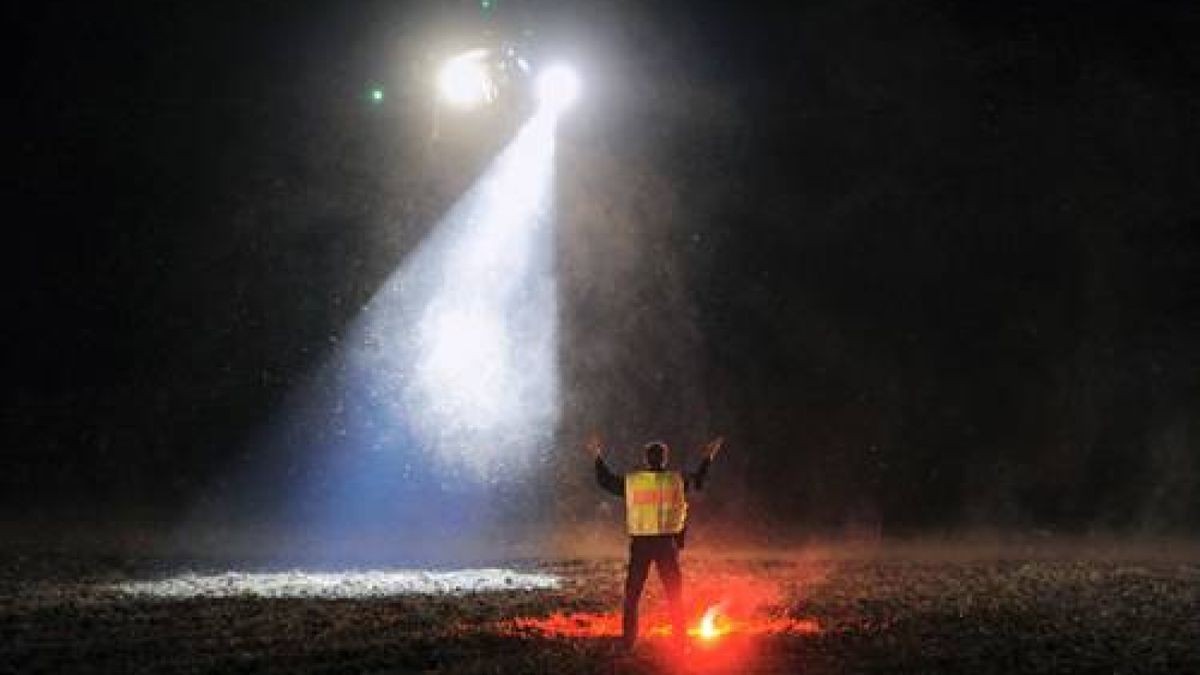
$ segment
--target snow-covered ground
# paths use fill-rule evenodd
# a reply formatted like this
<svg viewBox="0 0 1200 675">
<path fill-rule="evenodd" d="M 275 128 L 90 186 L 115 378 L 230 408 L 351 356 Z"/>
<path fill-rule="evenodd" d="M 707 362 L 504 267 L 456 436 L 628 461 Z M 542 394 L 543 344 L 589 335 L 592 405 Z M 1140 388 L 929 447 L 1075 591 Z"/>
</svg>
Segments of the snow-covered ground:
<svg viewBox="0 0 1200 675">
<path fill-rule="evenodd" d="M 499 568 L 484 568 L 447 571 L 419 570 L 381 570 L 322 573 L 295 571 L 268 573 L 229 572 L 211 575 L 188 573 L 159 580 L 130 581 L 113 585 L 111 589 L 124 594 L 165 598 L 188 598 L 253 597 L 276 598 L 372 598 L 411 594 L 459 594 L 501 591 L 558 589 L 560 579 L 553 575 L 523 572 Z"/>
</svg>

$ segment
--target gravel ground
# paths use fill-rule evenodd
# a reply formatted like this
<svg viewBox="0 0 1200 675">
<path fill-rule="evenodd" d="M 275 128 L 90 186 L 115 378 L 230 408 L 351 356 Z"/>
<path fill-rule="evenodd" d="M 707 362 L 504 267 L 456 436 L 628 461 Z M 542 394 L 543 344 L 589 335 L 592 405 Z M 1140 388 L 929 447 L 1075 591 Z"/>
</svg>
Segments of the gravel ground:
<svg viewBox="0 0 1200 675">
<path fill-rule="evenodd" d="M 649 637 L 631 654 L 621 654 L 614 643 L 624 563 L 616 559 L 517 561 L 486 571 L 501 582 L 482 582 L 477 570 L 464 572 L 470 583 L 445 582 L 457 576 L 390 570 L 329 576 L 292 572 L 271 576 L 273 593 L 258 593 L 241 572 L 173 562 L 10 555 L 0 560 L 0 672 L 453 672 L 457 673 L 858 672 L 1200 673 L 1200 563 L 1187 561 L 947 560 L 692 558 L 685 560 L 691 620 L 717 603 L 733 632 L 709 643 L 695 638 L 687 654 L 676 653 L 666 637 Z M 233 584 L 231 592 L 189 594 L 170 582 L 207 576 Z M 647 633 L 664 624 L 657 580 L 652 579 L 645 600 Z M 170 597 L 134 593 L 148 582 L 168 582 Z M 425 588 L 410 579 L 431 578 L 441 586 Z"/>
</svg>

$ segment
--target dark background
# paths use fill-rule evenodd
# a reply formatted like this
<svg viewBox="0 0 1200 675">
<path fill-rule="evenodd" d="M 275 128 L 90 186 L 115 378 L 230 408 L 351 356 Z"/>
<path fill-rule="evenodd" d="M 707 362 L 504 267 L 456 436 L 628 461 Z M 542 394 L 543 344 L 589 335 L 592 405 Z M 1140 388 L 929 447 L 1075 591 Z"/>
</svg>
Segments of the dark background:
<svg viewBox="0 0 1200 675">
<path fill-rule="evenodd" d="M 562 130 L 559 158 L 559 270 L 564 384 L 563 461 L 549 472 L 565 489 L 556 514 L 583 518 L 598 507 L 578 439 L 596 428 L 621 448 L 662 436 L 682 450 L 719 431 L 730 437 L 708 516 L 811 532 L 868 531 L 889 534 L 954 531 L 1191 533 L 1200 525 L 1200 14 L 1190 2 L 813 1 L 749 8 L 738 3 L 502 2 L 494 23 L 535 28 L 539 40 L 577 56 L 588 74 L 587 97 Z M 428 142 L 425 80 L 441 36 L 480 28 L 474 3 L 49 3 L 21 8 L 7 24 L 16 75 L 8 82 L 4 444 L 0 513 L 10 528 L 92 524 L 169 527 L 232 462 L 256 451 L 247 441 L 330 350 L 363 303 L 445 211 L 505 137 L 494 121 L 441 146 Z M 366 99 L 376 83 L 389 92 L 384 106 Z"/>
</svg>

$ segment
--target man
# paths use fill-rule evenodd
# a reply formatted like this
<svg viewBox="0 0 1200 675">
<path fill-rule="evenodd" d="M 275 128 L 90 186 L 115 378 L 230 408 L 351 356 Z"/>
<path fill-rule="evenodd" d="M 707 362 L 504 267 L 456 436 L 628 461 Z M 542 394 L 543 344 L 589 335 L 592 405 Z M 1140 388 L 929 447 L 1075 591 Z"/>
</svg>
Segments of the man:
<svg viewBox="0 0 1200 675">
<path fill-rule="evenodd" d="M 630 536 L 630 557 L 625 586 L 623 616 L 623 646 L 630 650 L 636 641 L 638 632 L 638 605 L 651 563 L 655 564 L 667 595 L 674 639 L 684 641 L 686 633 L 682 600 L 682 576 L 679 564 L 679 550 L 683 547 L 686 530 L 687 501 L 684 494 L 690 490 L 701 490 L 711 463 L 723 444 L 723 438 L 719 437 L 709 442 L 703 449 L 701 462 L 694 474 L 668 470 L 669 447 L 663 442 L 651 442 L 644 446 L 645 467 L 621 477 L 613 473 L 604 462 L 602 442 L 593 436 L 586 445 L 594 457 L 597 482 L 608 492 L 625 498 L 627 529 Z"/>
</svg>

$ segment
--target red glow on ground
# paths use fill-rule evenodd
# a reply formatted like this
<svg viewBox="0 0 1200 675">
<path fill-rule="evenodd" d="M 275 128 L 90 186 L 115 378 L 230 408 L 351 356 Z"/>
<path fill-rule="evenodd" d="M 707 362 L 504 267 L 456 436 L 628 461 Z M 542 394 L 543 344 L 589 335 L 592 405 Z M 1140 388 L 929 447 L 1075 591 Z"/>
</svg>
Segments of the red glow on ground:
<svg viewBox="0 0 1200 675">
<path fill-rule="evenodd" d="M 719 610 L 698 618 L 689 624 L 688 633 L 694 652 L 680 652 L 665 617 L 644 620 L 637 650 L 626 657 L 653 671 L 668 673 L 732 673 L 757 672 L 771 649 L 763 639 L 774 637 L 814 635 L 822 630 L 815 619 L 761 616 L 742 618 L 722 614 Z M 495 629 L 502 634 L 539 639 L 593 640 L 606 639 L 616 642 L 621 636 L 622 624 L 621 615 L 619 611 L 603 613 L 556 613 L 546 617 L 520 617 L 500 622 Z M 614 666 L 614 673 L 622 670 Z"/>
<path fill-rule="evenodd" d="M 541 637 L 576 638 L 589 638 L 620 637 L 622 630 L 620 613 L 580 613 L 555 613 L 546 617 L 519 617 L 503 622 L 501 628 L 513 633 L 532 634 Z"/>
<path fill-rule="evenodd" d="M 555 613 L 545 617 L 518 617 L 502 622 L 502 632 L 552 638 L 619 638 L 623 629 L 620 612 L 598 613 L 577 612 L 573 613 Z M 703 617 L 693 622 L 688 630 L 690 636 L 711 642 L 730 634 L 744 635 L 789 634 L 805 635 L 819 633 L 820 627 L 816 620 L 811 618 L 795 619 L 787 617 L 757 617 L 739 619 L 715 612 L 707 624 Z M 643 625 L 641 632 L 643 636 L 654 638 L 668 637 L 672 633 L 669 624 L 660 618 L 649 626 Z"/>
<path fill-rule="evenodd" d="M 690 650 L 684 653 L 677 651 L 661 591 L 652 587 L 642 601 L 641 640 L 633 652 L 618 659 L 628 658 L 638 665 L 631 672 L 743 673 L 764 670 L 777 646 L 771 638 L 811 636 L 820 633 L 822 628 L 814 618 L 795 618 L 784 615 L 800 605 L 802 579 L 783 584 L 764 576 L 718 573 L 692 577 L 685 590 L 688 613 L 687 631 Z M 622 617 L 619 607 L 607 612 L 558 612 L 545 616 L 516 617 L 492 624 L 491 629 L 505 635 L 537 639 L 590 640 L 618 640 L 622 631 Z"/>
</svg>

